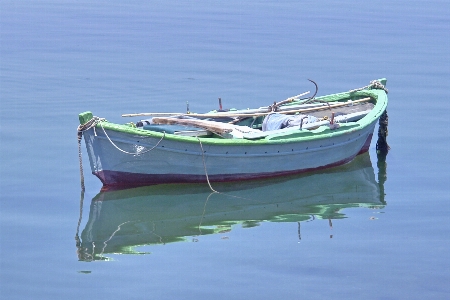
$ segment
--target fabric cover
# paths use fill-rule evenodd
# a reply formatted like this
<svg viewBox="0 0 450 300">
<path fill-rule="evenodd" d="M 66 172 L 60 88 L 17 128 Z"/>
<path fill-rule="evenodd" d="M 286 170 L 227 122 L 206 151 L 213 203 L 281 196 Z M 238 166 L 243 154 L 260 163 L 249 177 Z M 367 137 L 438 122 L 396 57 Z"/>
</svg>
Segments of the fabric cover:
<svg viewBox="0 0 450 300">
<path fill-rule="evenodd" d="M 262 131 L 269 131 L 292 127 L 296 126 L 300 127 L 300 123 L 304 125 L 310 123 L 316 122 L 318 119 L 313 116 L 301 114 L 295 115 L 287 115 L 276 113 L 272 113 L 267 115 L 264 120 L 262 126 Z M 303 118 L 303 123 L 302 121 Z"/>
</svg>

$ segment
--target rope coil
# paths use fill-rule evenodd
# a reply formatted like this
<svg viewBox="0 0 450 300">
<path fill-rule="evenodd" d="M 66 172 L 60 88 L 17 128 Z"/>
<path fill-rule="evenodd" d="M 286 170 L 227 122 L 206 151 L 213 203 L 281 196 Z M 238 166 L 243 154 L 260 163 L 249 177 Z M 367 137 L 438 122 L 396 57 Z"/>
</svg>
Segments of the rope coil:
<svg viewBox="0 0 450 300">
<path fill-rule="evenodd" d="M 106 121 L 106 119 L 97 117 L 98 116 L 93 116 L 90 120 L 83 124 L 80 124 L 77 129 L 78 137 L 78 141 L 81 141 L 83 132 L 95 127 L 98 123 L 105 121 Z"/>
<path fill-rule="evenodd" d="M 363 90 L 366 89 L 381 89 L 385 91 L 387 95 L 388 91 L 388 89 L 378 80 L 372 80 L 369 85 L 359 88 L 352 90 L 349 91 L 350 93 Z"/>
</svg>

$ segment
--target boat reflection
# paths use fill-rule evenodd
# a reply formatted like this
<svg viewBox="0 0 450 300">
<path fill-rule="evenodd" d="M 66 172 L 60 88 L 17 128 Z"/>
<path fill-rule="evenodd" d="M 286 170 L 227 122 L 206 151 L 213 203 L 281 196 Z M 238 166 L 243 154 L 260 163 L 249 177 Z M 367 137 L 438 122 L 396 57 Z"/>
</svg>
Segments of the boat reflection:
<svg viewBox="0 0 450 300">
<path fill-rule="evenodd" d="M 247 228 L 257 226 L 262 222 L 298 222 L 298 238 L 300 238 L 300 222 L 316 219 L 328 219 L 331 225 L 332 220 L 345 218 L 343 208 L 362 207 L 377 209 L 385 207 L 382 184 L 385 179 L 378 183 L 368 153 L 357 156 L 354 161 L 343 166 L 323 171 L 288 178 L 223 184 L 214 183 L 213 187 L 221 193 L 212 193 L 207 184 L 161 185 L 114 191 L 101 192 L 93 198 L 90 207 L 89 219 L 79 239 L 77 230 L 77 249 L 79 260 L 88 261 L 109 259 L 104 255 L 109 253 L 132 254 L 142 254 L 134 249 L 138 246 L 169 243 L 183 241 L 196 241 L 202 235 L 220 233 L 230 231 L 235 224 Z"/>
</svg>

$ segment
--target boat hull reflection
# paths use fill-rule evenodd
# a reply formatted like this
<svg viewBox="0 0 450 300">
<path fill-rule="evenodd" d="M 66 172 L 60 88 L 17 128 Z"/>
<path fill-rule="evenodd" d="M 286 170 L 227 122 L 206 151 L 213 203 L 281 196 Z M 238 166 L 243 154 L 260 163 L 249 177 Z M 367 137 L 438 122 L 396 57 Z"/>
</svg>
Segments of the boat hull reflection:
<svg viewBox="0 0 450 300">
<path fill-rule="evenodd" d="M 274 180 L 266 180 L 240 183 L 214 184 L 214 188 L 221 193 L 212 193 L 207 184 L 162 185 L 115 191 L 101 192 L 93 198 L 90 207 L 89 219 L 82 233 L 78 249 L 79 259 L 88 261 L 106 259 L 105 254 L 112 253 L 141 253 L 135 250 L 137 246 L 195 240 L 201 235 L 225 232 L 231 230 L 233 225 L 239 224 L 244 227 L 255 227 L 261 222 L 302 222 L 314 218 L 331 220 L 345 218 L 342 209 L 356 207 L 381 208 L 385 205 L 380 195 L 380 188 L 376 180 L 369 153 L 357 156 L 353 162 L 340 167 L 320 172 Z"/>
</svg>

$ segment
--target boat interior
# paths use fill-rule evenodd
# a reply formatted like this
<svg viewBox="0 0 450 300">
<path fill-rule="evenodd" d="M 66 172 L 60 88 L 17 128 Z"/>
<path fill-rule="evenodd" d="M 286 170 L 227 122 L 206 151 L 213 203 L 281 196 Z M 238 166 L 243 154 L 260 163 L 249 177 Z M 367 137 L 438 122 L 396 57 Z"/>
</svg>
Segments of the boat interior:
<svg viewBox="0 0 450 300">
<path fill-rule="evenodd" d="M 323 126 L 333 129 L 339 128 L 340 124 L 355 122 L 361 119 L 373 109 L 375 100 L 369 97 L 360 97 L 356 99 L 346 99 L 339 101 L 329 102 L 318 99 L 311 99 L 291 101 L 287 104 L 285 100 L 277 104 L 256 109 L 238 110 L 234 109 L 226 110 L 217 110 L 204 114 L 187 113 L 169 116 L 157 116 L 137 122 L 136 127 L 141 129 L 183 136 L 208 137 L 259 139 L 278 132 L 282 132 L 296 128 L 311 131 Z"/>
</svg>

